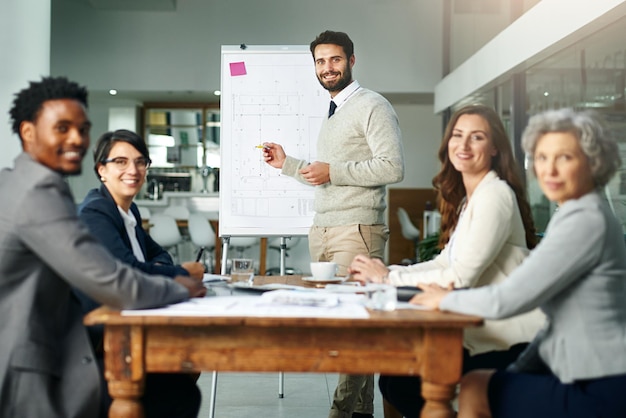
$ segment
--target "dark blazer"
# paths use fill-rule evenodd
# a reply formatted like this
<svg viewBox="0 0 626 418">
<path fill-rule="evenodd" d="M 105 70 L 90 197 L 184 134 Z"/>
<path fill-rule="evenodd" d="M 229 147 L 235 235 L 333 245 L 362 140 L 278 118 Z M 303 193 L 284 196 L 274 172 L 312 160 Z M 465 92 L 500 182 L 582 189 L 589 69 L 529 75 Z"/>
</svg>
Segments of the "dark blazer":
<svg viewBox="0 0 626 418">
<path fill-rule="evenodd" d="M 78 219 L 71 191 L 61 175 L 32 160 L 28 154 L 22 153 L 16 158 L 14 168 L 1 170 L 0 178 L 0 318 L 0 417 L 93 418 L 99 415 L 101 388 L 99 371 L 83 324 L 79 304 L 71 290 L 74 286 L 100 303 L 117 308 L 150 308 L 188 299 L 188 289 L 164 276 L 149 276 L 122 263 L 111 255 Z"/>
<path fill-rule="evenodd" d="M 142 226 L 142 220 L 136 205 L 132 202 L 130 210 L 138 221 L 135 229 L 138 241 L 144 255 L 146 262 L 139 261 L 133 253 L 131 245 L 123 219 L 118 210 L 116 203 L 106 187 L 102 184 L 99 189 L 90 190 L 82 203 L 78 206 L 78 214 L 81 220 L 87 225 L 90 230 L 114 256 L 124 262 L 149 274 L 158 274 L 173 277 L 177 275 L 189 275 L 187 271 L 181 267 L 173 264 L 173 260 L 167 251 L 165 250 L 146 233 Z"/>
<path fill-rule="evenodd" d="M 123 219 L 112 196 L 105 186 L 101 185 L 99 189 L 91 189 L 82 203 L 78 207 L 79 218 L 85 223 L 93 235 L 118 259 L 149 274 L 158 274 L 171 277 L 178 275 L 189 275 L 187 271 L 181 267 L 174 265 L 171 256 L 145 232 L 142 226 L 142 220 L 136 205 L 132 202 L 131 211 L 137 220 L 137 225 L 135 229 L 138 241 L 144 255 L 146 262 L 139 261 L 134 255 Z M 101 358 L 104 329 L 102 325 L 88 327 L 89 334 L 97 355 Z M 74 290 L 81 304 L 84 315 L 99 307 L 99 303 L 79 290 Z"/>
</svg>

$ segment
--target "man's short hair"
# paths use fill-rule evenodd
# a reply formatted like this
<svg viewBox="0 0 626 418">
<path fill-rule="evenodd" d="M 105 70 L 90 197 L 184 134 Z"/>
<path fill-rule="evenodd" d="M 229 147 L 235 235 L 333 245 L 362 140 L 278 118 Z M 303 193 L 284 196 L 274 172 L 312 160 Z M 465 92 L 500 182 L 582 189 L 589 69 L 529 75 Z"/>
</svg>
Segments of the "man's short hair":
<svg viewBox="0 0 626 418">
<path fill-rule="evenodd" d="M 343 32 L 339 32 L 327 30 L 318 35 L 310 44 L 310 50 L 313 55 L 313 57 L 315 60 L 314 51 L 317 45 L 324 44 L 332 44 L 336 45 L 341 46 L 348 60 L 354 53 L 354 47 L 353 43 L 347 34 Z"/>
<path fill-rule="evenodd" d="M 41 81 L 31 81 L 29 87 L 22 90 L 15 94 L 13 105 L 9 112 L 11 120 L 13 133 L 20 135 L 20 127 L 23 121 L 35 122 L 42 108 L 44 102 L 51 100 L 62 99 L 70 99 L 77 100 L 87 108 L 88 106 L 87 98 L 88 94 L 86 88 L 77 84 L 64 77 L 43 77 Z"/>
</svg>

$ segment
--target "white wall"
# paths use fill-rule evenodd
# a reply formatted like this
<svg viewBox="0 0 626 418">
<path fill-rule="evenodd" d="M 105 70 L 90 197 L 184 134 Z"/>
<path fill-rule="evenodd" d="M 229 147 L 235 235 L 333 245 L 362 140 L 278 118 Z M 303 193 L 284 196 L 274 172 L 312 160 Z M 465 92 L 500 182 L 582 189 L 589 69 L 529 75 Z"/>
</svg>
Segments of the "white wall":
<svg viewBox="0 0 626 418">
<path fill-rule="evenodd" d="M 346 0 L 339 2 L 328 0 L 295 3 L 290 0 L 231 0 L 227 2 L 207 2 L 203 0 L 178 1 L 176 11 L 113 11 L 92 9 L 86 3 L 73 0 L 53 0 L 51 69 L 53 74 L 63 74 L 88 86 L 91 91 L 105 91 L 112 87 L 137 91 L 184 91 L 213 90 L 219 87 L 221 44 L 307 44 L 320 32 L 328 28 L 347 31 L 355 43 L 356 63 L 353 74 L 364 86 L 384 93 L 431 92 L 441 77 L 442 25 L 442 6 L 439 0 L 393 0 Z M 406 151 L 416 155 L 416 160 L 407 165 L 407 177 L 398 187 L 429 187 L 436 162 L 434 156 L 437 148 L 420 149 L 430 141 L 438 145 L 440 119 L 429 106 L 398 104 L 397 108 L 406 140 Z M 110 127 L 104 114 L 124 106 L 113 100 L 90 101 L 93 142 Z M 82 176 L 71 181 L 77 201 L 81 201 L 88 189 L 97 185 L 91 172 L 92 159 L 86 158 Z"/>
<path fill-rule="evenodd" d="M 294 1 L 290 0 L 236 0 L 220 1 L 190 0 L 178 1 L 176 11 L 114 11 L 93 9 L 85 3 L 72 0 L 53 0 L 52 53 L 51 70 L 53 74 L 64 74 L 87 85 L 91 89 L 104 91 L 115 86 L 118 90 L 197 91 L 212 91 L 219 88 L 221 45 L 292 45 L 309 44 L 317 34 L 326 29 L 340 30 L 348 33 L 355 43 L 356 66 L 355 75 L 363 85 L 380 92 L 431 92 L 441 77 L 442 49 L 442 6 L 440 0 L 341 0 Z"/>
<path fill-rule="evenodd" d="M 542 0 L 499 0 L 495 3 L 490 1 L 481 2 L 463 0 L 452 2 L 450 22 L 451 29 L 450 36 L 450 70 L 455 69 L 490 40 L 512 23 L 512 10 L 518 8 L 523 14 Z"/>
<path fill-rule="evenodd" d="M 108 104 L 100 103 L 96 101 L 89 101 L 88 115 L 92 123 L 91 138 L 89 149 L 82 162 L 82 172 L 78 175 L 68 177 L 68 182 L 74 195 L 76 204 L 82 202 L 88 191 L 92 188 L 99 187 L 100 183 L 94 171 L 93 154 L 93 148 L 95 143 L 100 135 L 108 130 L 109 118 L 109 108 Z"/>
<path fill-rule="evenodd" d="M 395 104 L 394 108 L 398 116 L 402 132 L 405 157 L 405 176 L 402 182 L 389 186 L 389 188 L 432 188 L 432 179 L 439 169 L 439 163 L 437 157 L 437 152 L 440 144 L 442 133 L 442 116 L 434 115 L 432 105 L 403 105 Z"/>
<path fill-rule="evenodd" d="M 143 12 L 94 10 L 83 3 L 71 0 L 53 0 L 52 50 L 51 69 L 53 74 L 63 74 L 88 86 L 90 90 L 106 91 L 110 89 L 142 91 L 212 91 L 219 88 L 221 45 L 253 44 L 257 45 L 308 44 L 320 32 L 327 29 L 340 30 L 348 33 L 355 43 L 356 63 L 353 76 L 364 86 L 383 93 L 430 93 L 441 78 L 442 48 L 442 6 L 440 0 L 356 0 L 301 2 L 290 0 L 239 0 L 219 1 L 191 0 L 179 1 L 175 12 Z M 391 187 L 429 187 L 438 167 L 436 153 L 441 135 L 441 118 L 433 113 L 433 105 L 393 104 L 399 117 L 404 140 L 406 175 L 404 181 Z M 109 127 L 109 109 L 125 106 L 113 101 L 90 101 L 93 141 Z M 70 181 L 78 203 L 89 189 L 98 185 L 90 155 L 84 162 L 83 175 Z M 287 264 L 309 272 L 308 242 L 304 238 L 292 252 Z M 278 266 L 278 252 L 270 251 L 268 258 L 268 267 Z M 247 255 L 258 258 L 258 246 Z"/>
<path fill-rule="evenodd" d="M 9 121 L 8 113 L 14 99 L 14 94 L 27 87 L 30 80 L 37 80 L 50 73 L 50 0 L 10 0 L 2 2 L 2 13 L 0 13 L 0 55 L 2 59 L 0 66 L 0 136 L 2 141 L 0 157 L 0 167 L 13 166 L 13 160 L 21 151 L 21 145 L 18 136 L 13 134 Z"/>
<path fill-rule="evenodd" d="M 141 128 L 138 123 L 138 108 L 134 107 L 112 107 L 109 109 L 108 128 L 109 131 L 114 131 L 120 129 L 125 129 L 140 133 L 142 135 Z"/>
</svg>

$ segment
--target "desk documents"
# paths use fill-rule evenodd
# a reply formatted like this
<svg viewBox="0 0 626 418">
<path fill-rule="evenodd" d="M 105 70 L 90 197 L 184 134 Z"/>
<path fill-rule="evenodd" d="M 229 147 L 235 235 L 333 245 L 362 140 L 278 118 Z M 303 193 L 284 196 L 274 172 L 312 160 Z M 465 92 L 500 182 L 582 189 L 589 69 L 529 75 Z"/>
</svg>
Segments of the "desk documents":
<svg viewBox="0 0 626 418">
<path fill-rule="evenodd" d="M 220 316 L 283 317 L 310 318 L 368 318 L 369 315 L 358 295 L 340 295 L 322 292 L 318 293 L 283 290 L 265 292 L 262 296 L 218 296 L 195 299 L 155 309 L 133 310 L 124 310 L 120 313 L 124 316 L 195 316 L 199 317 Z"/>
</svg>

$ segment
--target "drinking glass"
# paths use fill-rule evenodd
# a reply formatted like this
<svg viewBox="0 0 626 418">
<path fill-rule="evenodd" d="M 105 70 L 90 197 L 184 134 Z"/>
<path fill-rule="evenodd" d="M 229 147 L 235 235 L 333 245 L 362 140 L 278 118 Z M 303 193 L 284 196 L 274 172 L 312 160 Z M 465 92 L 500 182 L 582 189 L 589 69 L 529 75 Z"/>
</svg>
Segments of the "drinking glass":
<svg viewBox="0 0 626 418">
<path fill-rule="evenodd" d="M 231 282 L 233 283 L 242 282 L 246 284 L 251 286 L 253 284 L 254 270 L 254 262 L 252 259 L 236 258 L 232 260 L 231 275 Z"/>
</svg>

